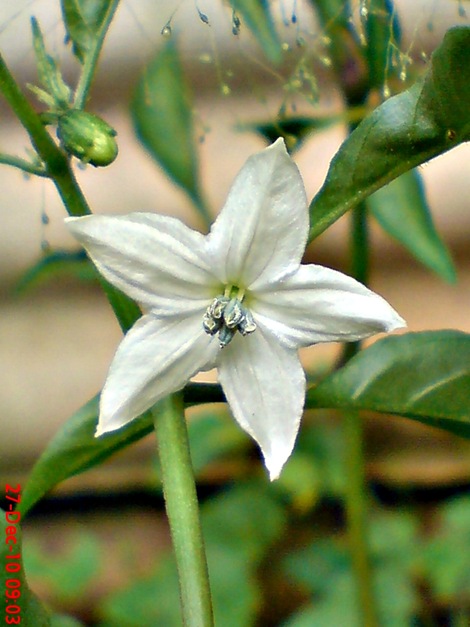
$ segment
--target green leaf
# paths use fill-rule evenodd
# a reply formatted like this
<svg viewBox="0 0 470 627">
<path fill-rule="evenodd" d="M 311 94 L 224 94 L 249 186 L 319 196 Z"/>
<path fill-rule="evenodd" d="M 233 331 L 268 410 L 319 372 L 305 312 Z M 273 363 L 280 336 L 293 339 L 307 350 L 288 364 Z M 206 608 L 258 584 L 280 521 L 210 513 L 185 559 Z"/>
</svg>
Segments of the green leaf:
<svg viewBox="0 0 470 627">
<path fill-rule="evenodd" d="M 59 430 L 48 445 L 35 465 L 24 488 L 19 509 L 24 516 L 35 503 L 60 482 L 93 466 L 112 455 L 116 451 L 143 437 L 153 429 L 153 422 L 151 416 L 147 414 L 133 421 L 123 429 L 98 438 L 93 437 L 97 424 L 99 399 L 97 395 L 76 412 Z"/>
<path fill-rule="evenodd" d="M 362 201 L 373 192 L 408 170 L 470 139 L 470 64 L 468 60 L 470 45 L 470 27 L 456 27 L 447 32 L 442 44 L 433 54 L 430 66 L 423 79 L 404 92 L 387 100 L 364 119 L 342 145 L 331 163 L 325 183 L 310 205 L 311 228 L 310 239 L 316 237 L 347 211 Z"/>
<path fill-rule="evenodd" d="M 66 28 L 67 36 L 72 42 L 72 46 L 73 52 L 82 64 L 84 63 L 87 53 L 93 48 L 104 20 L 106 16 L 109 3 L 109 0 L 61 0 L 61 7 L 64 23 Z"/>
<path fill-rule="evenodd" d="M 444 603 L 448 603 L 451 598 L 457 601 L 468 593 L 468 574 L 470 570 L 470 556 L 467 548 L 470 541 L 470 496 L 464 496 L 453 499 L 439 508 L 436 519 L 440 524 L 436 526 L 432 535 L 427 537 L 421 550 L 421 560 L 420 567 L 434 594 Z"/>
<path fill-rule="evenodd" d="M 173 557 L 164 557 L 158 563 L 157 570 L 147 577 L 132 580 L 126 588 L 115 591 L 108 595 L 100 605 L 99 612 L 101 620 L 99 624 L 103 627 L 113 627 L 119 625 L 130 627 L 139 627 L 147 625 L 164 626 L 178 625 L 181 621 L 180 601 L 178 591 L 178 575 Z"/>
<path fill-rule="evenodd" d="M 268 547 L 278 539 L 283 530 L 286 523 L 285 512 L 267 482 L 263 479 L 240 484 L 222 493 L 215 499 L 206 502 L 202 511 L 202 525 L 208 548 L 223 547 L 241 556 L 244 563 L 253 567 L 257 564 Z"/>
<path fill-rule="evenodd" d="M 63 251 L 55 251 L 42 257 L 39 261 L 26 271 L 17 283 L 15 287 L 15 292 L 20 293 L 45 282 L 59 278 L 64 276 L 68 278 L 72 276 L 76 277 L 80 280 L 88 282 L 92 282 L 97 281 L 98 276 L 95 268 L 86 255 L 84 251 L 73 252 Z"/>
<path fill-rule="evenodd" d="M 233 627 L 243 627 L 254 624 L 260 595 L 256 580 L 256 572 L 267 551 L 281 535 L 286 526 L 286 513 L 265 479 L 237 485 L 205 503 L 201 509 L 201 519 L 207 551 L 208 565 L 214 606 L 215 624 Z"/>
<path fill-rule="evenodd" d="M 433 331 L 386 337 L 350 360 L 348 364 L 328 377 L 315 388 L 308 391 L 306 407 L 324 407 L 348 410 L 369 410 L 399 415 L 441 428 L 464 437 L 470 438 L 469 392 L 470 388 L 470 335 L 456 331 Z"/>
<path fill-rule="evenodd" d="M 244 22 L 250 29 L 269 60 L 274 63 L 279 63 L 282 56 L 281 44 L 272 19 L 269 6 L 267 0 L 229 0 L 234 11 L 239 14 Z"/>
<path fill-rule="evenodd" d="M 190 443 L 192 465 L 196 475 L 203 471 L 207 466 L 222 459 L 232 459 L 240 456 L 250 444 L 247 437 L 230 417 L 213 412 L 195 416 L 188 422 L 188 435 Z"/>
<path fill-rule="evenodd" d="M 98 394 L 76 412 L 58 431 L 48 445 L 35 465 L 24 488 L 19 509 L 23 516 L 47 493 L 63 480 L 93 467 L 119 450 L 144 437 L 153 430 L 153 418 L 149 412 L 134 420 L 121 429 L 98 438 L 94 437 L 98 419 L 99 399 Z M 186 389 L 185 402 L 187 406 L 211 401 L 220 402 L 224 400 L 217 385 L 191 384 Z"/>
<path fill-rule="evenodd" d="M 307 606 L 284 623 L 284 627 L 306 627 L 338 625 L 359 626 L 363 624 L 358 610 L 356 586 L 351 568 L 351 556 L 344 543 L 344 539 L 338 537 L 325 540 L 318 540 L 287 556 L 284 561 L 284 568 L 287 575 L 297 586 L 315 596 L 315 603 Z M 409 624 L 417 599 L 412 583 L 413 566 L 407 556 L 416 546 L 417 523 L 408 516 L 403 520 L 401 514 L 382 515 L 371 517 L 375 537 L 371 547 L 371 556 L 373 568 L 373 582 L 381 626 L 388 627 L 401 627 Z M 393 540 L 398 543 L 395 551 Z M 387 532 L 391 532 L 391 536 L 387 539 Z M 385 523 L 380 533 L 381 523 Z M 377 535 L 381 536 L 378 543 Z"/>
<path fill-rule="evenodd" d="M 44 40 L 39 24 L 35 17 L 31 18 L 33 41 L 33 45 L 36 58 L 38 77 L 46 92 L 37 88 L 32 87 L 33 91 L 52 108 L 63 110 L 67 109 L 69 105 L 71 92 L 69 88 L 62 79 L 62 75 L 56 62 L 46 51 Z M 47 99 L 50 94 L 52 100 Z"/>
<path fill-rule="evenodd" d="M 100 570 L 100 561 L 103 556 L 100 543 L 96 535 L 84 528 L 65 531 L 66 542 L 59 554 L 51 555 L 50 546 L 46 546 L 36 538 L 26 538 L 23 551 L 25 568 L 32 582 L 39 582 L 44 586 L 53 591 L 58 605 L 70 607 L 78 602 L 95 587 Z"/>
<path fill-rule="evenodd" d="M 3 540 L 0 544 L 0 559 L 2 565 L 0 579 L 1 588 L 5 603 L 6 616 L 21 616 L 21 625 L 29 625 L 33 627 L 51 627 L 51 622 L 49 614 L 28 586 L 24 570 L 22 559 L 12 559 L 14 555 L 22 555 L 22 546 L 20 524 L 21 516 L 20 512 L 6 511 L 0 509 L 0 518 L 1 536 Z M 19 590 L 21 595 L 18 599 L 9 598 L 9 594 L 15 596 L 14 590 Z M 5 541 L 12 535 L 16 540 L 16 544 Z M 16 613 L 14 606 L 19 606 L 21 611 Z M 12 613 L 8 611 L 8 606 L 12 606 Z M 18 564 L 19 570 L 15 570 Z"/>
<path fill-rule="evenodd" d="M 427 205 L 424 190 L 419 172 L 413 170 L 402 175 L 384 187 L 378 190 L 367 199 L 367 206 L 384 230 L 403 245 L 407 250 L 426 266 L 451 284 L 456 281 L 456 272 L 450 255 L 434 226 L 431 214 Z"/>
<path fill-rule="evenodd" d="M 197 156 L 194 144 L 191 102 L 184 76 L 180 58 L 176 46 L 172 41 L 168 41 L 143 73 L 136 90 L 131 109 L 136 132 L 145 147 L 152 156 L 175 182 L 184 189 L 199 210 L 203 218 L 207 220 L 208 216 L 204 208 L 199 186 Z"/>
</svg>

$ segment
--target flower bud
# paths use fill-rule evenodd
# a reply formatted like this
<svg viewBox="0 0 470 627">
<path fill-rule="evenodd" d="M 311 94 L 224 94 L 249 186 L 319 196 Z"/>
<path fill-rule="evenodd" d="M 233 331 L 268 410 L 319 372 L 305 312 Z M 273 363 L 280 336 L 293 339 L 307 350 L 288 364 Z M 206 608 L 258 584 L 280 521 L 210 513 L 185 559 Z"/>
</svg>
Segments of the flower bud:
<svg viewBox="0 0 470 627">
<path fill-rule="evenodd" d="M 98 116 L 76 109 L 71 109 L 59 117 L 58 122 L 57 135 L 64 149 L 85 163 L 90 163 L 95 166 L 106 166 L 113 162 L 118 152 L 118 147 L 115 139 L 116 131 L 108 124 Z"/>
</svg>

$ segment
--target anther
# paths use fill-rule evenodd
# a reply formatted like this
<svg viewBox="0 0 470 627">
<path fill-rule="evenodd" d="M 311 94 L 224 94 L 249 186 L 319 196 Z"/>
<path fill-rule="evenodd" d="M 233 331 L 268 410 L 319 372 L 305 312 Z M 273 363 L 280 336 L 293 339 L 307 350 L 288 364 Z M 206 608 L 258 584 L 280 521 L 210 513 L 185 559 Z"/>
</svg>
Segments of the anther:
<svg viewBox="0 0 470 627">
<path fill-rule="evenodd" d="M 207 314 L 211 316 L 216 319 L 221 319 L 225 309 L 230 299 L 225 296 L 217 296 L 212 302 L 207 311 Z"/>
<path fill-rule="evenodd" d="M 205 332 L 210 335 L 214 335 L 219 334 L 219 343 L 221 348 L 227 346 L 233 338 L 237 330 L 244 336 L 248 335 L 256 330 L 257 326 L 249 310 L 242 305 L 242 300 L 245 292 L 239 291 L 236 297 L 230 298 L 228 295 L 231 290 L 227 289 L 225 294 L 215 297 L 207 309 L 203 317 L 202 324 Z"/>
<path fill-rule="evenodd" d="M 238 329 L 243 337 L 252 333 L 256 330 L 257 326 L 250 311 L 244 308 L 244 315 L 238 325 Z"/>
<path fill-rule="evenodd" d="M 226 306 L 223 313 L 224 322 L 229 329 L 235 329 L 244 317 L 244 309 L 238 299 L 232 298 Z"/>
<path fill-rule="evenodd" d="M 206 312 L 203 317 L 203 327 L 206 333 L 210 335 L 215 335 L 221 328 L 223 323 L 221 319 L 216 319 L 210 315 Z"/>
</svg>

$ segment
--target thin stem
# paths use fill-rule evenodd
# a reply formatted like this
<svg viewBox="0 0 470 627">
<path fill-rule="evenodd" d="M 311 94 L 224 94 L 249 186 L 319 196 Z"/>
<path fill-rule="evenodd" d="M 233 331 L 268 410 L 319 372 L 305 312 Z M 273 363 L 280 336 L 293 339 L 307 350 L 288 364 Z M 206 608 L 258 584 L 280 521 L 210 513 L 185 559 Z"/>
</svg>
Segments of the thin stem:
<svg viewBox="0 0 470 627">
<path fill-rule="evenodd" d="M 75 93 L 74 102 L 74 108 L 82 109 L 85 105 L 94 76 L 96 70 L 98 58 L 102 48 L 104 40 L 111 22 L 118 7 L 120 0 L 110 0 L 106 13 L 95 39 L 93 45 L 87 54 L 83 68 Z"/>
<path fill-rule="evenodd" d="M 209 581 L 198 508 L 196 489 L 189 449 L 189 445 L 182 394 L 177 394 L 169 397 L 160 403 L 152 410 L 162 472 L 162 478 L 167 514 L 170 526 L 178 571 L 183 620 L 186 627 L 212 627 L 213 621 Z"/>
<path fill-rule="evenodd" d="M 365 627 L 378 627 L 378 621 L 373 586 L 372 570 L 370 562 L 367 541 L 367 498 L 364 468 L 363 443 L 363 426 L 361 418 L 358 412 L 344 412 L 344 419 L 345 434 L 347 443 L 346 468 L 347 479 L 346 486 L 346 506 L 350 544 L 350 553 L 354 570 L 359 602 L 360 614 L 359 624 Z"/>
<path fill-rule="evenodd" d="M 48 177 L 47 171 L 40 165 L 38 165 L 24 159 L 11 155 L 4 154 L 0 153 L 0 164 L 10 165 L 21 170 L 27 174 L 35 175 L 41 177 Z"/>
</svg>

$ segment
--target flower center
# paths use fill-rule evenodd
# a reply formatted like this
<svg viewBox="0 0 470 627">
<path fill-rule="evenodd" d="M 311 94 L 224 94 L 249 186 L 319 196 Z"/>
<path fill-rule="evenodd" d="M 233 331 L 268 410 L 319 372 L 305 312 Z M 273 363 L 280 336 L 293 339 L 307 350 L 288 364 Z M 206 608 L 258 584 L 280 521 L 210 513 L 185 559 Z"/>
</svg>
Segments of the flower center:
<svg viewBox="0 0 470 627">
<path fill-rule="evenodd" d="M 256 324 L 250 311 L 242 305 L 245 291 L 235 286 L 230 285 L 226 287 L 224 294 L 216 297 L 209 306 L 206 311 L 203 318 L 203 327 L 206 333 L 212 335 L 219 334 L 219 343 L 221 348 L 225 347 L 233 338 L 237 330 L 244 336 L 248 335 L 256 330 Z"/>
</svg>

